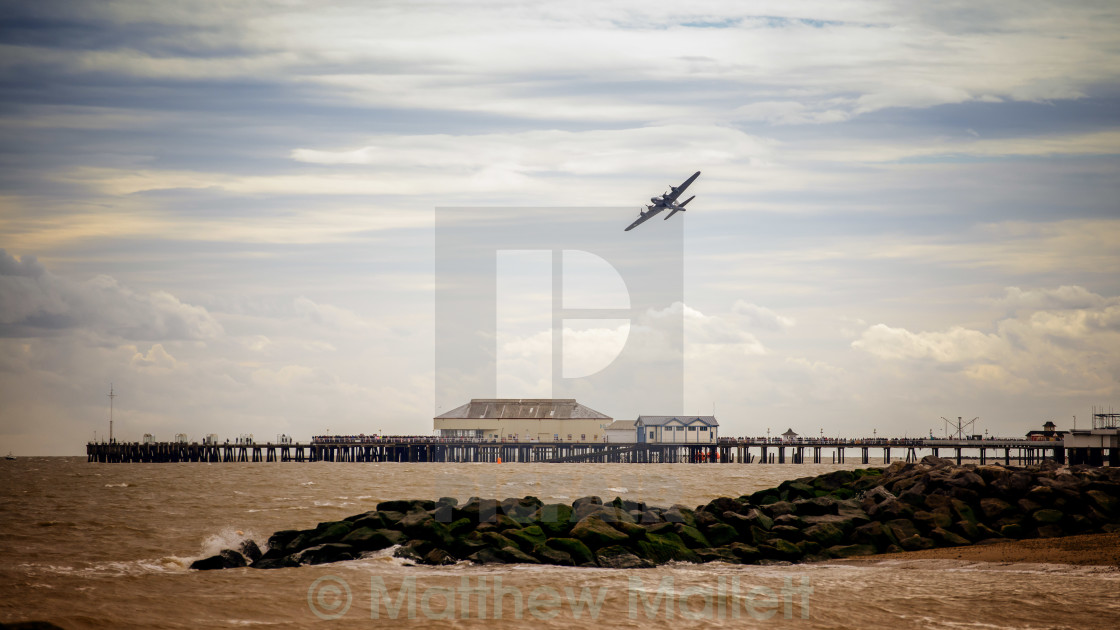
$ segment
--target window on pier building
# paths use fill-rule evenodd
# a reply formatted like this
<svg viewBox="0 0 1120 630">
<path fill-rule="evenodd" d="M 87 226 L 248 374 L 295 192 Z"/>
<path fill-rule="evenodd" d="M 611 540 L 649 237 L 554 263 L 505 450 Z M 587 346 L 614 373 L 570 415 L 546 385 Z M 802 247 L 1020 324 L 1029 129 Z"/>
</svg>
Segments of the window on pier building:
<svg viewBox="0 0 1120 630">
<path fill-rule="evenodd" d="M 689 429 L 687 430 L 694 432 L 698 429 L 697 428 L 693 426 L 691 426 L 687 428 Z"/>
</svg>

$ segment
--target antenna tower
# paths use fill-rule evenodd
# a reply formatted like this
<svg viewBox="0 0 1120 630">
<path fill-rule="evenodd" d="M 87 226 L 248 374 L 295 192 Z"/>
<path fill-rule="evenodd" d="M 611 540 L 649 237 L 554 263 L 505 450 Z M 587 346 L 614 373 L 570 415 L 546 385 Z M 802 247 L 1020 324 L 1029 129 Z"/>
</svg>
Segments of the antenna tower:
<svg viewBox="0 0 1120 630">
<path fill-rule="evenodd" d="M 942 420 L 946 423 L 947 437 L 959 440 L 965 440 L 965 431 L 973 426 L 979 418 L 977 417 L 967 422 L 963 422 L 962 417 L 958 417 L 955 422 L 942 416 Z"/>
<path fill-rule="evenodd" d="M 113 439 L 113 403 L 116 396 L 118 396 L 114 392 L 112 382 L 109 396 L 110 400 L 110 411 L 109 442 L 112 443 Z"/>
</svg>

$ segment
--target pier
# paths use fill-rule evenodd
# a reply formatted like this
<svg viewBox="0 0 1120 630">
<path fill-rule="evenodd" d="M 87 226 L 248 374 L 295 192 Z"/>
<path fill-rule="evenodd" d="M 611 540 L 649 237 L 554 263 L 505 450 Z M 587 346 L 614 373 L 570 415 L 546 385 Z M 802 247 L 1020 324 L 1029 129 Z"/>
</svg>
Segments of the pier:
<svg viewBox="0 0 1120 630">
<path fill-rule="evenodd" d="M 275 444 L 271 443 L 95 442 L 87 443 L 87 461 L 104 463 L 237 462 L 468 462 L 508 463 L 525 462 L 558 463 L 583 462 L 620 463 L 714 463 L 732 464 L 838 463 L 887 464 L 894 458 L 915 461 L 928 454 L 954 459 L 959 465 L 965 457 L 984 463 L 1030 465 L 1049 459 L 1065 464 L 1066 452 L 1063 442 L 1016 439 L 963 440 L 947 439 L 881 439 L 826 440 L 804 439 L 787 442 L 753 438 L 721 438 L 713 444 L 645 443 L 530 442 L 387 436 L 378 438 L 362 438 Z M 1120 465 L 1120 449 L 1105 449 L 1093 459 L 1111 466 Z"/>
</svg>

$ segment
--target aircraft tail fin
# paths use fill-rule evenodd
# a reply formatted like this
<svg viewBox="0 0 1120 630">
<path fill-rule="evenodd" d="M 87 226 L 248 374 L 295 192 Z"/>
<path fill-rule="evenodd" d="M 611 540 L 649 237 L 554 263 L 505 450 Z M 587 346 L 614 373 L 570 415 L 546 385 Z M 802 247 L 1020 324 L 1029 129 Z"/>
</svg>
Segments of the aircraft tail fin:
<svg viewBox="0 0 1120 630">
<path fill-rule="evenodd" d="M 695 195 L 674 207 L 670 213 L 663 220 L 667 220 L 671 217 L 678 212 L 686 211 L 685 205 L 695 198 Z"/>
</svg>

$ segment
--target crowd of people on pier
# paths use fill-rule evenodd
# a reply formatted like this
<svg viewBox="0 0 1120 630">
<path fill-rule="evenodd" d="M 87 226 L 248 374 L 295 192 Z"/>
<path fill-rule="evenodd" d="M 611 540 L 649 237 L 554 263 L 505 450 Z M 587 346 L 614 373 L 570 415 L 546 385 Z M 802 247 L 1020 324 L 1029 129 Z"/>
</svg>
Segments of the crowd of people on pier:
<svg viewBox="0 0 1120 630">
<path fill-rule="evenodd" d="M 816 437 L 760 437 L 719 437 L 717 443 L 725 445 L 747 442 L 754 444 L 790 445 L 805 446 L 917 446 L 939 440 L 955 440 L 956 438 L 883 438 L 876 437 L 850 438 Z M 312 437 L 312 444 L 374 444 L 383 442 L 404 443 L 512 443 L 525 442 L 516 437 L 508 438 L 451 437 L 417 435 L 321 435 Z M 1005 438 L 969 436 L 968 441 L 986 440 L 1017 439 L 1023 438 Z"/>
<path fill-rule="evenodd" d="M 361 435 L 324 435 L 312 437 L 312 444 L 373 444 L 382 442 L 405 443 L 444 443 L 467 442 L 498 442 L 507 441 L 494 438 L 449 437 L 414 435 Z"/>
</svg>

